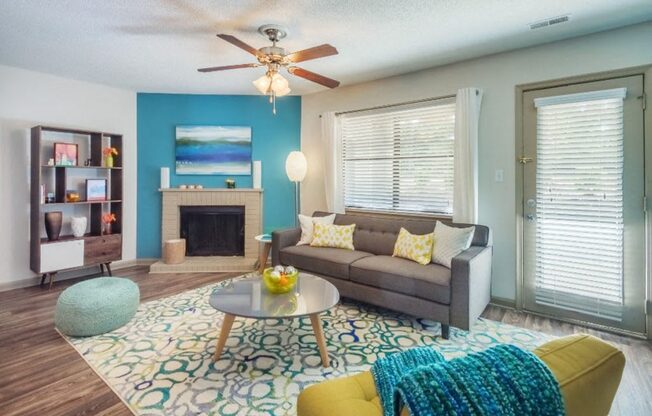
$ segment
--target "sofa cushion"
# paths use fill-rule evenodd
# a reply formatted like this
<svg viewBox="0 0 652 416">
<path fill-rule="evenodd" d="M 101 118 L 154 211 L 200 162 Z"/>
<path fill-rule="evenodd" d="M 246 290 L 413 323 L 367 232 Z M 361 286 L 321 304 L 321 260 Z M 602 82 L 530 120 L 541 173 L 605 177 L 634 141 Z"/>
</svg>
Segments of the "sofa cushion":
<svg viewBox="0 0 652 416">
<path fill-rule="evenodd" d="M 286 247 L 280 250 L 279 256 L 281 263 L 288 265 L 292 265 L 300 269 L 343 279 L 349 279 L 349 265 L 353 262 L 362 258 L 372 256 L 372 254 L 360 251 L 335 248 L 317 247 L 303 246 L 292 246 Z"/>
<path fill-rule="evenodd" d="M 362 284 L 421 298 L 427 300 L 445 304 L 450 304 L 450 286 L 451 270 L 438 264 L 421 265 L 410 260 L 388 256 L 375 256 L 363 258 L 352 263 L 350 267 L 350 280 Z"/>
</svg>

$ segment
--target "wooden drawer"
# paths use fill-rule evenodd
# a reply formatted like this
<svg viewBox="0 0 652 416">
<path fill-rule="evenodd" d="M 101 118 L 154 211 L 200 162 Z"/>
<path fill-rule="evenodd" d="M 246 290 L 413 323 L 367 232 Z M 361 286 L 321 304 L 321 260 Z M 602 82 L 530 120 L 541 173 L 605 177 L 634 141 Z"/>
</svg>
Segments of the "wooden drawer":
<svg viewBox="0 0 652 416">
<path fill-rule="evenodd" d="M 84 264 L 89 265 L 121 260 L 122 242 L 121 234 L 113 234 L 115 235 L 96 236 L 86 237 L 84 247 Z"/>
</svg>

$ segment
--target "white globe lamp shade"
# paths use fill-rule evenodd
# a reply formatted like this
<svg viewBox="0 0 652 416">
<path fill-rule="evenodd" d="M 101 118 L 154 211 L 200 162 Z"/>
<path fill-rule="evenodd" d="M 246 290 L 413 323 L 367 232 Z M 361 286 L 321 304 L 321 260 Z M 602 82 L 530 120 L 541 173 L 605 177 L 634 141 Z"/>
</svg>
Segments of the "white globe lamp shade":
<svg viewBox="0 0 652 416">
<path fill-rule="evenodd" d="M 292 151 L 288 156 L 286 160 L 286 172 L 288 177 L 290 181 L 295 182 L 299 182 L 303 181 L 306 175 L 307 171 L 307 161 L 303 153 L 299 151 Z"/>
</svg>

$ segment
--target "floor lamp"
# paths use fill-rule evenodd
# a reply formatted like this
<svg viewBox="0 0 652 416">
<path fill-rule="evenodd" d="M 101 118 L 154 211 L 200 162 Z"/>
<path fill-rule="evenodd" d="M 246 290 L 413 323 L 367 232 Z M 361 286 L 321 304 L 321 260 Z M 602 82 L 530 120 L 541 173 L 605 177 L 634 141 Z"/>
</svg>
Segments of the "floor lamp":
<svg viewBox="0 0 652 416">
<path fill-rule="evenodd" d="M 295 209 L 296 213 L 295 218 L 295 225 L 298 225 L 298 215 L 300 212 L 300 182 L 304 180 L 307 172 L 307 161 L 304 154 L 299 151 L 291 151 L 287 158 L 285 166 L 286 168 L 286 173 L 290 181 L 295 182 Z"/>
</svg>

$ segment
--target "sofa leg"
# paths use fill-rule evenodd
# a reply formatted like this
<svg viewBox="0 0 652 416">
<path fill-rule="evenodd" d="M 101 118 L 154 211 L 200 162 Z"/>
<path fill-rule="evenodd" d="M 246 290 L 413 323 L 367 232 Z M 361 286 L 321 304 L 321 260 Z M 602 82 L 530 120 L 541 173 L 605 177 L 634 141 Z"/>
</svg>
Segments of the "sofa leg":
<svg viewBox="0 0 652 416">
<path fill-rule="evenodd" d="M 450 327 L 449 325 L 441 324 L 441 334 L 443 339 L 449 339 Z"/>
</svg>

